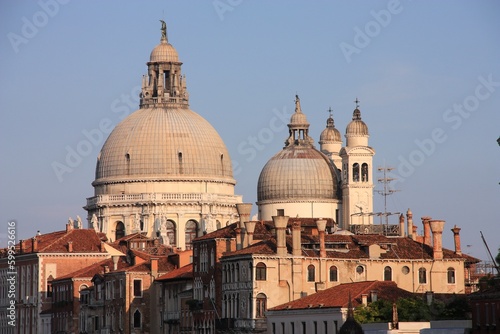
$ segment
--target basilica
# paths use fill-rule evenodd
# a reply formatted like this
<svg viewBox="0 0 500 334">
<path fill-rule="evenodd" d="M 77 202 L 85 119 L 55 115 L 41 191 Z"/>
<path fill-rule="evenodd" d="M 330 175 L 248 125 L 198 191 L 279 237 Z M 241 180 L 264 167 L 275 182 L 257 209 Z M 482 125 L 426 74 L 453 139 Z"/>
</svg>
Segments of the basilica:
<svg viewBox="0 0 500 334">
<path fill-rule="evenodd" d="M 236 204 L 242 202 L 242 197 L 234 193 L 235 181 L 228 151 L 217 131 L 201 116 L 189 108 L 189 96 L 185 77 L 181 72 L 182 63 L 175 48 L 168 41 L 165 25 L 159 43 L 152 51 L 147 66 L 147 74 L 143 76 L 139 108 L 115 127 L 97 156 L 96 176 L 93 182 L 94 196 L 87 199 L 86 209 L 89 227 L 104 233 L 112 241 L 132 233 L 142 232 L 150 237 L 159 236 L 164 244 L 181 249 L 189 249 L 193 238 L 212 232 L 237 220 Z M 262 169 L 257 186 L 258 220 L 270 220 L 279 211 L 289 216 L 309 218 L 320 217 L 333 219 L 336 227 L 349 230 L 351 225 L 372 225 L 373 195 L 372 161 L 375 151 L 368 144 L 369 133 L 367 125 L 363 122 L 357 101 L 353 116 L 345 131 L 346 145 L 344 146 L 340 132 L 336 128 L 331 114 L 319 139 L 319 150 L 315 146 L 315 141 L 309 134 L 309 124 L 300 104 L 300 99 L 296 95 L 295 110 L 288 125 L 289 135 L 282 150 L 272 157 Z"/>
</svg>

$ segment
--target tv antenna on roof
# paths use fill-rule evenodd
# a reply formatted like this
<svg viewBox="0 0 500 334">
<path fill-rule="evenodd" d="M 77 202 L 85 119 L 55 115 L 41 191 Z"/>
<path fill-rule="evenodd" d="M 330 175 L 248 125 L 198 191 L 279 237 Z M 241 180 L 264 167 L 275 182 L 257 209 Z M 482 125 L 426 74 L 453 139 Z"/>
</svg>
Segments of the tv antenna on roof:
<svg viewBox="0 0 500 334">
<path fill-rule="evenodd" d="M 387 212 L 387 197 L 395 192 L 399 191 L 400 190 L 392 189 L 390 187 L 390 182 L 394 181 L 396 179 L 394 178 L 388 177 L 387 173 L 389 173 L 396 168 L 390 167 L 386 167 L 384 163 L 384 167 L 378 167 L 378 171 L 383 173 L 383 177 L 379 178 L 378 177 L 378 182 L 383 184 L 383 190 L 377 190 L 377 194 L 378 193 L 385 197 L 384 198 L 384 212 L 381 214 L 385 216 L 385 222 L 387 226 L 388 224 L 388 216 L 393 214 L 389 212 Z M 399 214 L 399 211 L 398 213 L 395 214 Z"/>
</svg>

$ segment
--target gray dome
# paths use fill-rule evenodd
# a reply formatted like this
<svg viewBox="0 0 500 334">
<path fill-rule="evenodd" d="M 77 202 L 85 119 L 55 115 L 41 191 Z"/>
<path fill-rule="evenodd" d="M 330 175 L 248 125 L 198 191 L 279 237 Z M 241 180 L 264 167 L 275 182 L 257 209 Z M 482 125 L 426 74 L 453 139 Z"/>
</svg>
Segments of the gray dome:
<svg viewBox="0 0 500 334">
<path fill-rule="evenodd" d="M 137 110 L 117 125 L 108 138 L 99 153 L 94 184 L 119 181 L 164 180 L 207 180 L 234 183 L 231 162 L 226 146 L 215 129 L 204 118 L 187 108 L 164 108 L 145 108 Z"/>
<path fill-rule="evenodd" d="M 304 199 L 335 199 L 337 191 L 337 181 L 333 167 L 325 155 L 310 146 L 294 145 L 290 145 L 271 158 L 264 167 L 259 177 L 257 193 L 258 193 L 258 201 L 275 200 Z"/>
<path fill-rule="evenodd" d="M 367 126 L 361 119 L 361 114 L 360 109 L 356 108 L 353 113 L 353 117 L 351 122 L 347 125 L 346 130 L 346 135 L 354 135 L 367 136 L 369 135 Z"/>
</svg>

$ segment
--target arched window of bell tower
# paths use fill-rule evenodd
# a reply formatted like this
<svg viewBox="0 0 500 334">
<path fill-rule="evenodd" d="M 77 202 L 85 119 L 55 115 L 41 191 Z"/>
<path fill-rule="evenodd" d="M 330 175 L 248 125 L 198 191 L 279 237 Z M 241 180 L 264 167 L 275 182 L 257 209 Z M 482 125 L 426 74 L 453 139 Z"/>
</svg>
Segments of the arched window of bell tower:
<svg viewBox="0 0 500 334">
<path fill-rule="evenodd" d="M 353 172 L 352 178 L 353 182 L 359 182 L 360 176 L 360 167 L 358 163 L 354 163 L 352 168 Z"/>
<path fill-rule="evenodd" d="M 369 181 L 368 168 L 368 164 L 363 162 L 361 170 L 362 178 L 362 182 L 367 182 Z"/>
</svg>

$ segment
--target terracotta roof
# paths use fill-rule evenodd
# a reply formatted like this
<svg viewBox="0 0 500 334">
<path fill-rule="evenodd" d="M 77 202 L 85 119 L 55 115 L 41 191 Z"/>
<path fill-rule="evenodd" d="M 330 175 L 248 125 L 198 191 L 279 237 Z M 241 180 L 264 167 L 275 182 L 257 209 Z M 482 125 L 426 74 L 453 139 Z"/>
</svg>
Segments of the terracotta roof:
<svg viewBox="0 0 500 334">
<path fill-rule="evenodd" d="M 186 280 L 191 280 L 193 277 L 193 264 L 191 263 L 182 267 L 171 271 L 157 278 L 156 281 L 165 281 Z"/>
<path fill-rule="evenodd" d="M 406 237 L 388 237 L 380 235 L 345 235 L 329 234 L 325 235 L 326 255 L 328 258 L 351 259 L 369 258 L 368 247 L 374 244 L 378 244 L 381 248 L 380 259 L 420 259 L 431 260 L 433 257 L 433 247 L 418 242 Z M 276 239 L 269 234 L 267 239 L 261 241 L 241 250 L 225 253 L 224 256 L 229 256 L 247 254 L 272 254 L 276 252 Z M 301 241 L 302 255 L 308 257 L 319 257 L 319 236 L 301 233 Z M 459 255 L 448 249 L 443 248 L 443 259 L 461 259 L 471 263 L 481 261 L 466 254 Z M 292 252 L 292 236 L 287 234 L 287 250 L 290 255 Z"/>
<path fill-rule="evenodd" d="M 113 270 L 114 266 L 113 260 L 110 258 L 93 264 L 63 276 L 55 278 L 54 281 L 65 280 L 63 279 L 74 278 L 93 277 L 95 274 L 104 273 L 104 266 L 108 266 L 111 272 L 113 272 L 116 270 Z M 121 271 L 125 268 L 130 266 L 126 261 L 126 256 L 120 256 L 117 265 L 117 271 Z"/>
<path fill-rule="evenodd" d="M 101 245 L 101 235 L 97 233 L 94 229 L 72 229 L 68 231 L 59 231 L 38 235 L 36 236 L 37 248 L 37 252 L 42 253 L 69 253 L 68 248 L 68 242 L 72 242 L 73 253 L 99 253 Z M 33 244 L 32 239 L 23 240 L 23 253 L 32 253 Z M 16 248 L 20 249 L 19 243 Z"/>
<path fill-rule="evenodd" d="M 369 297 L 371 291 L 376 291 L 377 295 L 377 299 L 382 299 L 394 302 L 400 298 L 407 298 L 415 295 L 398 287 L 394 281 L 365 281 L 352 283 L 342 284 L 290 302 L 271 308 L 270 311 L 285 310 L 291 309 L 295 310 L 299 309 L 322 308 L 344 308 L 348 306 L 349 300 L 349 295 L 351 296 L 353 307 L 355 307 L 362 304 L 362 295 L 366 293 Z"/>
</svg>

